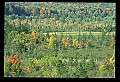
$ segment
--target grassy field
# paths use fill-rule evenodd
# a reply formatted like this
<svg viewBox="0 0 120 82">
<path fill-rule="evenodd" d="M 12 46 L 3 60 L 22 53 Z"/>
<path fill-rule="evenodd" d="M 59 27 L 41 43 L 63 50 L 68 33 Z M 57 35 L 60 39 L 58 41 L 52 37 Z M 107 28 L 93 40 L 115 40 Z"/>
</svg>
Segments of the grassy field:
<svg viewBox="0 0 120 82">
<path fill-rule="evenodd" d="M 52 35 L 50 34 L 62 35 L 60 34 L 67 35 L 78 35 L 80 33 L 80 35 L 86 34 L 89 35 L 90 33 L 90 32 L 51 32 L 48 34 Z M 93 35 L 101 35 L 103 33 L 101 32 L 91 32 Z M 109 34 L 115 34 L 115 32 L 109 32 Z M 43 33 L 45 35 L 48 33 Z"/>
</svg>

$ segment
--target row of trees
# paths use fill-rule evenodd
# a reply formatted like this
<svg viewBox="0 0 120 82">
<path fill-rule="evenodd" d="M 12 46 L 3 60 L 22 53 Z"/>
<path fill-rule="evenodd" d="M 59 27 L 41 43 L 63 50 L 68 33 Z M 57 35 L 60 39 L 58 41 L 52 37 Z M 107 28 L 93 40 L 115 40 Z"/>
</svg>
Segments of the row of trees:
<svg viewBox="0 0 120 82">
<path fill-rule="evenodd" d="M 115 31 L 115 28 L 116 26 L 114 21 L 101 21 L 91 22 L 87 22 L 85 23 L 84 21 L 80 22 L 80 21 L 76 19 L 74 22 L 74 19 L 69 19 L 69 20 L 67 19 L 63 21 L 61 20 L 57 20 L 54 18 L 48 18 L 42 19 L 38 17 L 40 16 L 36 17 L 31 17 L 33 16 L 29 17 L 25 16 L 26 19 L 24 20 L 21 19 L 25 17 L 20 16 L 22 17 L 17 17 L 16 15 L 17 19 L 13 20 L 11 20 L 13 16 L 8 16 L 6 17 L 5 18 L 5 22 L 6 24 L 5 25 L 7 24 L 10 25 L 6 27 L 6 26 L 5 27 L 5 29 L 9 28 L 11 25 L 11 29 L 17 30 L 19 32 L 25 31 L 24 32 L 32 31 L 33 29 L 38 32 L 40 31 L 47 32 L 66 32 L 64 31 L 71 32 L 78 32 L 80 29 L 80 32 L 88 31 L 95 32 L 101 32 L 105 29 L 106 31 L 111 32 Z"/>
</svg>

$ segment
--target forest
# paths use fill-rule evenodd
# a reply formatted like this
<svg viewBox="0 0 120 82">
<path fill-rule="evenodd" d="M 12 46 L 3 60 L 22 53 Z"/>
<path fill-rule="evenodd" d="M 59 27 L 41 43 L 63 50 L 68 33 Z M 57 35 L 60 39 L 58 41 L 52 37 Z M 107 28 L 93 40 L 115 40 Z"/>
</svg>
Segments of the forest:
<svg viewBox="0 0 120 82">
<path fill-rule="evenodd" d="M 5 2 L 4 7 L 4 77 L 21 77 L 54 78 L 115 78 L 115 55 L 116 23 L 116 3 L 90 2 Z"/>
</svg>

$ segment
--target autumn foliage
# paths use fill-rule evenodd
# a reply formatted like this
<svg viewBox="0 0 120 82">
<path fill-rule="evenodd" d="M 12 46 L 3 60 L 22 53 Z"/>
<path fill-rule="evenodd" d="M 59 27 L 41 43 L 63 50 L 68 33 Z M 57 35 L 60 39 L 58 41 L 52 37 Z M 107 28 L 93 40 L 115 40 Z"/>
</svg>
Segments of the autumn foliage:
<svg viewBox="0 0 120 82">
<path fill-rule="evenodd" d="M 7 62 L 9 62 L 13 64 L 14 65 L 19 65 L 20 61 L 18 55 L 13 55 L 15 56 L 12 55 L 7 58 Z"/>
<path fill-rule="evenodd" d="M 110 47 L 108 48 L 112 49 L 115 44 L 114 37 L 112 37 L 110 43 Z"/>
</svg>

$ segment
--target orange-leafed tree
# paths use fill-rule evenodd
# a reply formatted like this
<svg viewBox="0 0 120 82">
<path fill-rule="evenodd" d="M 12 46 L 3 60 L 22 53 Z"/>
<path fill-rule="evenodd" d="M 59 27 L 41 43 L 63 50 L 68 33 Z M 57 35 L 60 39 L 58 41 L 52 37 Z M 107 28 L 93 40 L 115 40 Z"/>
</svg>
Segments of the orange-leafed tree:
<svg viewBox="0 0 120 82">
<path fill-rule="evenodd" d="M 112 37 L 110 43 L 110 47 L 108 48 L 112 49 L 113 48 L 115 44 L 114 37 Z"/>
</svg>

